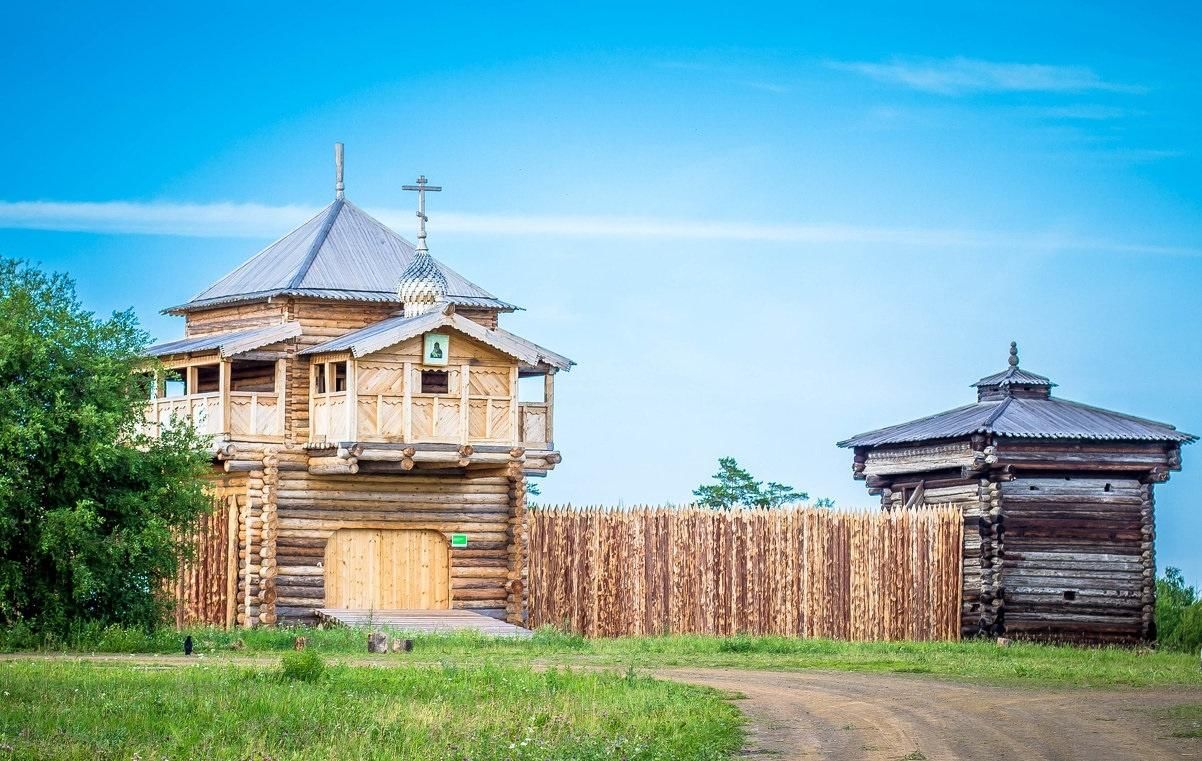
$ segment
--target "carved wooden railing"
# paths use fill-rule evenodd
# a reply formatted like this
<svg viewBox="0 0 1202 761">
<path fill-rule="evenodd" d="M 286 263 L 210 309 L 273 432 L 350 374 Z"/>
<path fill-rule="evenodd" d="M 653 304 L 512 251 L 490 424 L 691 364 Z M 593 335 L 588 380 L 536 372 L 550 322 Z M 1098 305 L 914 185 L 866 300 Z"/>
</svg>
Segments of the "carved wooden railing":
<svg viewBox="0 0 1202 761">
<path fill-rule="evenodd" d="M 155 435 L 179 421 L 191 421 L 199 433 L 215 435 L 228 434 L 232 436 L 283 436 L 283 420 L 279 394 L 275 392 L 247 392 L 236 391 L 227 393 L 225 402 L 221 391 L 150 400 L 145 407 L 145 432 Z M 228 418 L 224 407 L 228 403 Z"/>
<path fill-rule="evenodd" d="M 551 405 L 544 403 L 519 403 L 515 414 L 513 399 L 468 397 L 465 410 L 463 398 L 447 395 L 414 395 L 410 398 L 397 394 L 359 394 L 355 399 L 355 417 L 353 423 L 347 412 L 348 397 L 345 392 L 320 395 L 311 403 L 312 441 L 386 441 L 395 442 L 477 444 L 502 444 L 533 449 L 550 449 L 552 444 L 551 423 Z"/>
</svg>

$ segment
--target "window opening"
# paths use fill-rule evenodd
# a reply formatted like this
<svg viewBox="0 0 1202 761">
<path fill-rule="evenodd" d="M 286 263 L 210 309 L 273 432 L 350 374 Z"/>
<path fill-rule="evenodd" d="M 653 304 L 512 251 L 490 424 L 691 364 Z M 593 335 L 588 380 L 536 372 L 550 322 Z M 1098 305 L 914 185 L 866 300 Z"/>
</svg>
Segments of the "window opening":
<svg viewBox="0 0 1202 761">
<path fill-rule="evenodd" d="M 232 361 L 230 370 L 231 380 L 231 391 L 244 392 L 275 392 L 275 362 L 254 360 Z"/>
<path fill-rule="evenodd" d="M 196 375 L 197 387 L 194 393 L 210 393 L 220 391 L 220 369 L 218 365 L 205 365 L 196 367 Z"/>
<path fill-rule="evenodd" d="M 165 397 L 178 397 L 187 395 L 188 392 L 185 378 L 186 373 L 175 370 L 171 370 L 166 373 L 165 378 Z"/>
<path fill-rule="evenodd" d="M 421 376 L 421 393 L 426 394 L 445 394 L 449 393 L 449 373 L 446 371 L 430 370 L 423 370 Z"/>
<path fill-rule="evenodd" d="M 541 375 L 536 375 L 532 376 L 521 376 L 518 383 L 519 401 L 527 403 L 545 403 L 545 376 Z"/>
</svg>

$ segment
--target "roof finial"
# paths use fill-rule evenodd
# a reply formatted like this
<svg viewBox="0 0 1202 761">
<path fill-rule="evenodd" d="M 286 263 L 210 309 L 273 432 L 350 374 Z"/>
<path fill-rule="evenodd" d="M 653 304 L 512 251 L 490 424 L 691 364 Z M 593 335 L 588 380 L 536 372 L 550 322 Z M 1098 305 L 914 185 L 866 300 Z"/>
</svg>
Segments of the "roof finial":
<svg viewBox="0 0 1202 761">
<path fill-rule="evenodd" d="M 1018 367 L 1019 363 L 1017 347 L 1017 343 L 1014 341 L 1010 342 L 1009 358 L 1008 362 L 1010 367 Z"/>
<path fill-rule="evenodd" d="M 427 184 L 428 180 L 422 174 L 416 181 L 416 185 L 403 185 L 402 189 L 408 191 L 416 191 L 418 195 L 418 203 L 417 216 L 419 220 L 418 239 L 416 251 L 420 253 L 428 253 L 426 242 L 426 228 L 425 224 L 428 219 L 425 213 L 425 192 L 438 192 L 442 190 L 442 186 L 432 186 Z"/>
<path fill-rule="evenodd" d="M 335 197 L 338 201 L 344 198 L 344 183 L 343 179 L 344 169 L 344 144 L 340 142 L 335 142 L 336 189 Z"/>
</svg>

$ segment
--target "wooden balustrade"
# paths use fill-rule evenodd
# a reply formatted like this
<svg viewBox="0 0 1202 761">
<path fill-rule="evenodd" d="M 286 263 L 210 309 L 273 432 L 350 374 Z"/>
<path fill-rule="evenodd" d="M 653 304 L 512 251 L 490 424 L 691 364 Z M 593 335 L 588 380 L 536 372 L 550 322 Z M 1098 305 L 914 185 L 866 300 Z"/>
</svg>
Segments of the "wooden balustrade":
<svg viewBox="0 0 1202 761">
<path fill-rule="evenodd" d="M 231 436 L 272 437 L 283 435 L 283 417 L 279 394 L 275 392 L 213 392 L 149 400 L 145 409 L 146 431 L 154 436 L 178 420 L 190 420 L 199 433 L 214 435 L 227 434 Z M 228 403 L 228 416 L 225 407 Z"/>
<path fill-rule="evenodd" d="M 319 395 L 312 400 L 311 407 L 313 437 L 314 441 L 381 441 L 388 442 L 506 444 L 532 449 L 551 449 L 550 405 L 543 403 L 520 403 L 514 420 L 513 399 L 468 397 L 466 404 L 460 397 L 442 395 L 358 394 L 355 399 L 354 431 L 350 427 L 351 417 L 347 413 L 348 395 L 344 392 Z"/>
</svg>

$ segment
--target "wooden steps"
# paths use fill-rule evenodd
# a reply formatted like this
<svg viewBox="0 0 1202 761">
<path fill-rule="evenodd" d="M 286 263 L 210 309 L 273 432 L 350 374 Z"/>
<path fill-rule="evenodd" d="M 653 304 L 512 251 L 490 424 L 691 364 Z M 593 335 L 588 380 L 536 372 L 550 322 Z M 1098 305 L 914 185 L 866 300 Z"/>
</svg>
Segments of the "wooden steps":
<svg viewBox="0 0 1202 761">
<path fill-rule="evenodd" d="M 468 610 L 423 610 L 419 609 L 397 610 L 331 609 L 314 609 L 317 618 L 324 622 L 347 626 L 379 628 L 394 631 L 421 634 L 441 634 L 466 631 L 475 631 L 488 636 L 525 638 L 532 636 L 532 632 L 521 627 Z"/>
</svg>

